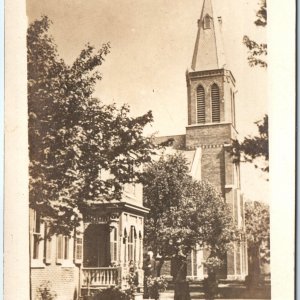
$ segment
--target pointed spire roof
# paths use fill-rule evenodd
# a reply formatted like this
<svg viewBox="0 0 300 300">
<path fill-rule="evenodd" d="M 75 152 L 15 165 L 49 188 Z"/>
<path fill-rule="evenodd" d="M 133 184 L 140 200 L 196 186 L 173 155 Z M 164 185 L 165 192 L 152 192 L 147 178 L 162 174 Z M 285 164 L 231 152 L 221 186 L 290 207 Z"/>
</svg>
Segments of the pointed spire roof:
<svg viewBox="0 0 300 300">
<path fill-rule="evenodd" d="M 212 0 L 204 0 L 200 19 L 198 21 L 198 30 L 197 35 L 191 67 L 193 71 L 200 71 L 217 69 L 221 69 L 225 67 L 225 58 L 222 41 L 221 32 L 221 20 L 217 20 L 213 13 Z"/>
</svg>

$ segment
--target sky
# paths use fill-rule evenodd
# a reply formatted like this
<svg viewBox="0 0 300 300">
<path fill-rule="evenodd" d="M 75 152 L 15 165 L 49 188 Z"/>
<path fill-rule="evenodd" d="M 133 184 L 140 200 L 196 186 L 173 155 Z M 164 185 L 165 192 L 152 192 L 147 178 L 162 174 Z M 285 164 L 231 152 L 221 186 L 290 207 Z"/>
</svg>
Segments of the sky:
<svg viewBox="0 0 300 300">
<path fill-rule="evenodd" d="M 132 115 L 140 115 L 149 110 L 153 112 L 154 122 L 147 132 L 155 132 L 160 135 L 184 134 L 187 123 L 187 97 L 185 71 L 190 68 L 197 30 L 197 21 L 200 16 L 203 0 L 95 0 L 27 0 L 27 10 L 29 23 L 45 14 L 54 22 L 50 30 L 58 47 L 59 54 L 70 64 L 78 55 L 85 44 L 89 43 L 99 49 L 103 43 L 110 42 L 111 51 L 100 70 L 104 78 L 97 84 L 95 95 L 105 103 L 130 104 Z M 261 42 L 266 42 L 266 29 L 255 27 L 254 22 L 259 0 L 213 0 L 214 16 L 222 16 L 223 41 L 227 65 L 234 75 L 238 92 L 236 96 L 236 111 L 237 129 L 241 137 L 256 133 L 255 121 L 262 119 L 265 113 L 268 113 L 267 88 L 267 70 L 256 67 L 250 68 L 247 62 L 247 51 L 241 41 L 245 34 Z M 243 191 L 247 199 L 268 201 L 268 183 L 264 174 L 248 165 L 243 165 L 241 171 Z"/>
</svg>

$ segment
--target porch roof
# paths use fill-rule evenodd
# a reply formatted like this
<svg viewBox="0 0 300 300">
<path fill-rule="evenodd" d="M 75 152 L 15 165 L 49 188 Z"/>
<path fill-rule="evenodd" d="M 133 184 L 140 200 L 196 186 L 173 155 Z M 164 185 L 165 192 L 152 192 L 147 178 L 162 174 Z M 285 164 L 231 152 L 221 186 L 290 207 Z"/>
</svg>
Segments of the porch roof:
<svg viewBox="0 0 300 300">
<path fill-rule="evenodd" d="M 129 212 L 134 213 L 140 215 L 144 215 L 149 213 L 149 209 L 143 206 L 121 201 L 120 201 L 115 200 L 110 202 L 96 203 L 91 204 L 91 206 L 85 209 L 84 214 L 95 214 L 99 215 L 114 214 L 118 214 L 124 212 Z"/>
</svg>

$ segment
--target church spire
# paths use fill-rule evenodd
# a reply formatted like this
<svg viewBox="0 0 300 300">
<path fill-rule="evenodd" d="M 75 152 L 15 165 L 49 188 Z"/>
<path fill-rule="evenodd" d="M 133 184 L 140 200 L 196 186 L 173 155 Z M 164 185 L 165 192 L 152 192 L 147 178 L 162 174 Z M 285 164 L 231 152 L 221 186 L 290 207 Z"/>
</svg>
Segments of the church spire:
<svg viewBox="0 0 300 300">
<path fill-rule="evenodd" d="M 212 0 L 204 0 L 200 19 L 198 21 L 198 30 L 197 35 L 191 67 L 193 71 L 200 71 L 218 69 L 223 69 L 225 66 L 225 59 L 221 36 L 221 29 L 220 27 L 221 19 L 216 20 L 213 14 Z"/>
</svg>

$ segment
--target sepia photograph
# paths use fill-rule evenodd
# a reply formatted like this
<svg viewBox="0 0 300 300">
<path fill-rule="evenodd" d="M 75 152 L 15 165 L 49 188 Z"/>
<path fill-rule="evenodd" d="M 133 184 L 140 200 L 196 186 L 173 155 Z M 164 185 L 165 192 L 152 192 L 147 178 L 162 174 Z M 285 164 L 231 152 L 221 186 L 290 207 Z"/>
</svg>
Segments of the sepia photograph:
<svg viewBox="0 0 300 300">
<path fill-rule="evenodd" d="M 20 157 L 22 173 L 22 205 L 13 219 L 6 209 L 5 238 L 15 239 L 8 229 L 18 218 L 24 232 L 22 263 L 18 276 L 24 281 L 24 300 L 120 300 L 261 299 L 291 299 L 289 290 L 285 298 L 274 292 L 274 284 L 278 287 L 278 279 L 273 278 L 279 247 L 273 236 L 279 234 L 272 222 L 278 224 L 278 205 L 274 197 L 277 180 L 272 174 L 272 162 L 279 156 L 270 149 L 278 139 L 269 134 L 269 124 L 277 123 L 270 94 L 272 78 L 272 46 L 269 42 L 269 3 L 265 0 L 172 0 L 147 1 L 135 0 L 112 1 L 104 0 L 25 0 L 21 34 L 24 47 L 24 65 L 19 65 L 25 70 L 23 96 L 25 101 L 22 112 L 22 142 L 16 144 L 14 152 L 22 147 L 25 160 Z M 293 231 L 289 231 L 284 242 L 290 252 L 286 252 L 288 267 L 294 259 Z M 290 202 L 282 212 L 285 218 L 295 199 L 286 194 Z M 5 274 L 10 287 L 14 272 L 6 267 Z M 13 299 L 13 293 L 6 283 L 6 299 Z M 16 120 L 11 113 L 6 115 L 6 120 Z M 6 137 L 14 130 L 8 126 L 6 130 Z M 294 99 L 292 95 L 286 105 L 287 109 Z M 291 279 L 295 275 L 291 273 L 282 274 Z M 11 183 L 6 191 L 15 190 Z M 287 158 L 285 168 L 291 166 Z M 17 15 L 13 8 L 9 12 Z"/>
</svg>

